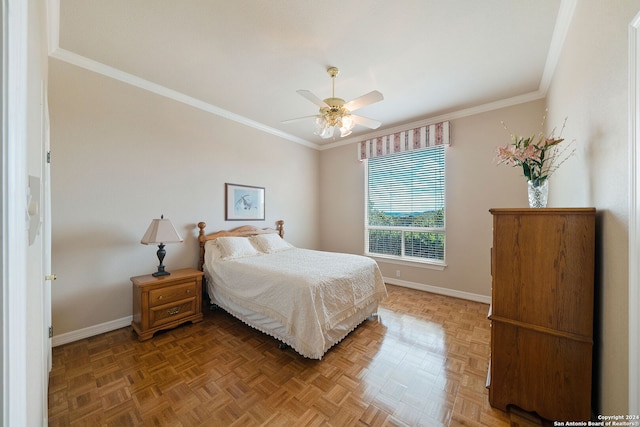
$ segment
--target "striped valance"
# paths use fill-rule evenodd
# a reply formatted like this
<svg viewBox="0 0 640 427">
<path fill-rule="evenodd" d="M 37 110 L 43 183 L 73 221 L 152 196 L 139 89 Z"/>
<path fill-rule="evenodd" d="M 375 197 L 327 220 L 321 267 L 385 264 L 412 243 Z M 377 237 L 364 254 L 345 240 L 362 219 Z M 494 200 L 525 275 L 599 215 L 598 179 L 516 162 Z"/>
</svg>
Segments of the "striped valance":
<svg viewBox="0 0 640 427">
<path fill-rule="evenodd" d="M 402 131 L 387 135 L 366 140 L 359 143 L 359 159 L 362 160 L 369 158 L 388 155 L 400 152 L 411 151 L 438 145 L 450 145 L 449 130 L 449 122 L 447 121 Z"/>
</svg>

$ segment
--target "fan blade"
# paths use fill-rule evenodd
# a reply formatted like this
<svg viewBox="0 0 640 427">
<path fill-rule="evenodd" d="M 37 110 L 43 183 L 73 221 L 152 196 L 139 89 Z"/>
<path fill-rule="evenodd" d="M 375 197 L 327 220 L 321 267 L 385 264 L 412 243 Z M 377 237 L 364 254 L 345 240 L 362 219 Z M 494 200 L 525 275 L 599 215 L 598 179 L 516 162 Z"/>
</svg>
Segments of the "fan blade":
<svg viewBox="0 0 640 427">
<path fill-rule="evenodd" d="M 315 118 L 319 116 L 317 115 L 309 115 L 311 116 L 307 116 L 291 119 L 285 120 L 280 123 L 285 124 L 286 124 L 304 120 L 311 118 Z"/>
<path fill-rule="evenodd" d="M 382 123 L 376 120 L 375 120 L 361 116 L 352 114 L 351 117 L 356 124 L 373 129 L 377 129 Z"/>
<path fill-rule="evenodd" d="M 384 100 L 383 95 L 378 91 L 373 91 L 354 99 L 346 103 L 344 107 L 350 111 L 354 111 L 358 109 L 362 108 L 366 106 Z"/>
<path fill-rule="evenodd" d="M 309 91 L 307 90 L 297 90 L 296 92 L 308 100 L 320 107 L 328 107 L 328 106 L 325 102 Z"/>
</svg>

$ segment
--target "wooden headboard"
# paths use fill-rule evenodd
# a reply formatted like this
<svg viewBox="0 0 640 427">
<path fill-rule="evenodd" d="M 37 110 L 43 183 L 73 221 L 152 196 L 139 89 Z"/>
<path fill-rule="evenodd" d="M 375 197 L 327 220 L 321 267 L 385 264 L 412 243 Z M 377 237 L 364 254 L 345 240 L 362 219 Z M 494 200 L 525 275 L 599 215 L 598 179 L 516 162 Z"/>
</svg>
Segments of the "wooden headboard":
<svg viewBox="0 0 640 427">
<path fill-rule="evenodd" d="M 246 237 L 259 234 L 277 233 L 282 239 L 284 236 L 284 220 L 280 220 L 276 222 L 276 229 L 266 228 L 261 229 L 250 225 L 248 225 L 237 227 L 231 230 L 223 230 L 208 234 L 205 233 L 206 222 L 198 222 L 198 228 L 200 229 L 198 239 L 200 247 L 198 265 L 199 270 L 203 269 L 205 249 L 204 248 L 207 241 L 215 239 L 219 237 L 227 236 Z"/>
</svg>

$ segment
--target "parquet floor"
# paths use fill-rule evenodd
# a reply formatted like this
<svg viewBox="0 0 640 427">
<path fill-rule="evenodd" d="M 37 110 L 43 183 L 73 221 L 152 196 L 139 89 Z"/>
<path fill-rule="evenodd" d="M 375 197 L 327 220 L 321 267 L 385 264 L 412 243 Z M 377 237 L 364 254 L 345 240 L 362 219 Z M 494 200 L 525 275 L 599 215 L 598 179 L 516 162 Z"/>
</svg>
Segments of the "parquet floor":
<svg viewBox="0 0 640 427">
<path fill-rule="evenodd" d="M 329 351 L 321 361 L 305 359 L 291 350 L 280 350 L 275 340 L 248 327 L 222 311 L 206 312 L 204 321 L 159 333 L 147 342 L 139 342 L 129 327 L 54 348 L 49 388 L 49 426 L 58 426 L 446 426 L 510 426 L 509 415 L 490 407 L 485 386 L 489 355 L 490 332 L 486 305 L 395 286 L 388 286 L 389 296 L 381 305 L 378 319 L 366 321 L 342 342 Z"/>
</svg>

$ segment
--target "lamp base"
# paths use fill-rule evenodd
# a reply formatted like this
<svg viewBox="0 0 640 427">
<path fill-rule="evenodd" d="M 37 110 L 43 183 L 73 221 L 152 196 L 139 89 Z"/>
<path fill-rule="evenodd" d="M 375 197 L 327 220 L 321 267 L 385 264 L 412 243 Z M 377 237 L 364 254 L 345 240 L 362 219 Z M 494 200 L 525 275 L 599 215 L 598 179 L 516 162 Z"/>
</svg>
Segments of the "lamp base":
<svg viewBox="0 0 640 427">
<path fill-rule="evenodd" d="M 154 273 L 152 273 L 152 276 L 157 277 L 162 276 L 166 276 L 170 275 L 170 272 L 164 271 L 164 270 L 162 271 L 158 271 Z"/>
<path fill-rule="evenodd" d="M 158 247 L 157 256 L 158 256 L 159 264 L 157 268 L 157 272 L 153 273 L 152 276 L 157 277 L 170 275 L 170 272 L 165 271 L 165 267 L 163 264 L 163 260 L 166 254 L 166 252 L 164 248 L 166 246 L 162 243 L 160 243 Z"/>
</svg>

